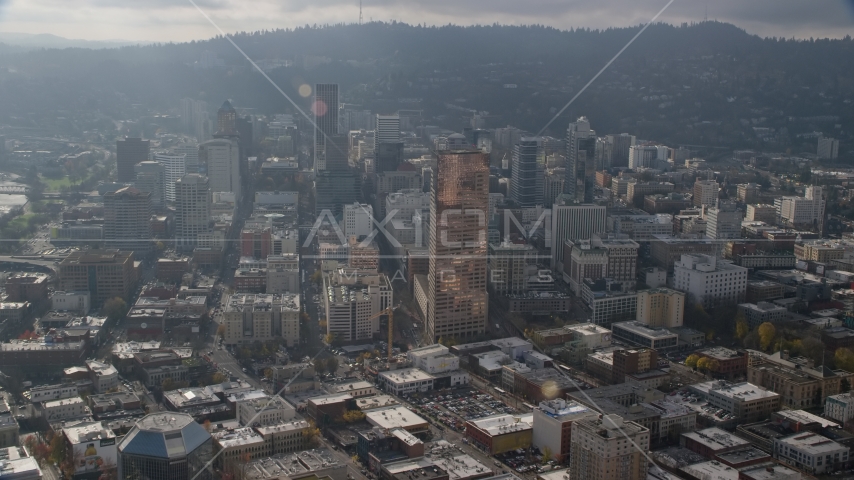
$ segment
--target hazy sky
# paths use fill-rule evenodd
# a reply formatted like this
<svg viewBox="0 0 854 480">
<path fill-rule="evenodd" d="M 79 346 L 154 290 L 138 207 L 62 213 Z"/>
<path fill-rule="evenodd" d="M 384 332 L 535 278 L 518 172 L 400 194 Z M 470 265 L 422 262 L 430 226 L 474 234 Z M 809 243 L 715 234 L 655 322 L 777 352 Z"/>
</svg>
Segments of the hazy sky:
<svg viewBox="0 0 854 480">
<path fill-rule="evenodd" d="M 208 38 L 218 33 L 187 0 L 0 0 L 0 32 L 49 33 L 72 39 L 156 41 L 183 41 Z M 627 26 L 647 22 L 668 0 L 363 0 L 364 20 L 397 20 L 409 23 L 448 24 L 490 24 L 496 22 L 508 24 L 545 24 L 559 28 Z M 764 36 L 805 37 L 841 37 L 854 32 L 854 0 L 676 0 L 658 20 L 670 23 L 701 20 L 708 8 L 708 18 L 734 23 L 752 33 Z M 353 22 L 358 21 L 358 0 L 196 0 L 201 8 L 226 32 L 249 31 L 314 24 Z"/>
</svg>

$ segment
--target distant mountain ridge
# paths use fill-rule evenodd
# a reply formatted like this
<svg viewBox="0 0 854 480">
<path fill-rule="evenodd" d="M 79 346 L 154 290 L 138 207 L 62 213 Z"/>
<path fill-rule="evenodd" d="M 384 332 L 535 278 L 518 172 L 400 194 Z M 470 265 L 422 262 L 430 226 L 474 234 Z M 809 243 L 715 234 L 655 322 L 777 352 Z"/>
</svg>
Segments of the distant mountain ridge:
<svg viewBox="0 0 854 480">
<path fill-rule="evenodd" d="M 86 48 L 95 49 L 114 48 L 133 45 L 144 45 L 152 42 L 138 42 L 123 40 L 112 40 L 98 41 L 79 39 L 70 39 L 55 35 L 46 33 L 40 34 L 33 34 L 17 32 L 0 32 L 0 42 L 10 46 L 24 47 L 25 49 L 36 48 Z"/>
</svg>

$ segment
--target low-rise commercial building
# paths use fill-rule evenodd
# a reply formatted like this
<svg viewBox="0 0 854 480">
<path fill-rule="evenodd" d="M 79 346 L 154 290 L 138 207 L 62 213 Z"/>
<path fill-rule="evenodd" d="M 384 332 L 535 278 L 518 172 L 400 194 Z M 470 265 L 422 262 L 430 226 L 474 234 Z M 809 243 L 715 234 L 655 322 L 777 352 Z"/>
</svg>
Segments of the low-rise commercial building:
<svg viewBox="0 0 854 480">
<path fill-rule="evenodd" d="M 805 432 L 781 438 L 775 438 L 773 444 L 773 456 L 782 462 L 808 473 L 818 475 L 833 472 L 844 468 L 848 463 L 849 449 L 821 435 L 810 432 Z"/>
<path fill-rule="evenodd" d="M 509 451 L 519 449 L 526 449 L 531 446 L 533 437 L 533 413 L 519 415 L 509 414 L 500 414 L 473 420 L 467 421 L 465 434 L 470 441 L 480 446 L 492 455 L 496 455 Z"/>
<path fill-rule="evenodd" d="M 701 358 L 708 358 L 711 362 L 713 359 L 713 366 L 709 367 L 710 372 L 716 376 L 732 379 L 746 376 L 749 357 L 746 352 L 741 352 L 722 347 L 714 347 L 697 351 L 696 354 Z"/>
<path fill-rule="evenodd" d="M 710 406 L 725 410 L 734 416 L 737 423 L 745 423 L 754 422 L 766 418 L 772 413 L 780 409 L 781 401 L 781 395 L 775 392 L 747 382 L 732 384 L 722 381 L 710 381 L 689 386 L 690 390 L 695 392 L 707 400 Z"/>
<path fill-rule="evenodd" d="M 827 396 L 825 400 L 825 408 L 824 412 L 825 416 L 844 424 L 854 419 L 854 395 L 850 392 Z"/>
<path fill-rule="evenodd" d="M 678 344 L 678 335 L 664 328 L 654 328 L 638 321 L 629 321 L 625 322 L 614 323 L 611 328 L 614 338 L 622 340 L 631 344 L 652 349 L 663 352 L 675 349 Z"/>
<path fill-rule="evenodd" d="M 379 387 L 385 391 L 398 396 L 403 395 L 407 395 L 418 392 L 426 392 L 433 389 L 434 376 L 416 368 L 408 368 L 410 369 L 391 370 L 380 372 L 377 382 Z"/>
<path fill-rule="evenodd" d="M 789 317 L 788 311 L 786 308 L 767 302 L 759 302 L 758 304 L 744 303 L 738 305 L 738 311 L 744 315 L 748 325 L 751 329 L 756 328 L 763 323 L 768 322 L 775 324 L 779 324 Z"/>
</svg>

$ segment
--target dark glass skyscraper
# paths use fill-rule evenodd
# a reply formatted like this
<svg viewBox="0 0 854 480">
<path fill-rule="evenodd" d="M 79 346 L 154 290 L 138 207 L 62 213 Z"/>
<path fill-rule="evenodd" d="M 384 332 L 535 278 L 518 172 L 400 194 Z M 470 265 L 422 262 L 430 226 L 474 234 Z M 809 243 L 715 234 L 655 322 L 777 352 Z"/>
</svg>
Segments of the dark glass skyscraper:
<svg viewBox="0 0 854 480">
<path fill-rule="evenodd" d="M 586 175 L 587 145 L 582 146 L 581 141 L 592 137 L 594 139 L 593 154 L 589 157 L 592 163 L 595 156 L 595 131 L 590 129 L 590 124 L 586 117 L 581 117 L 575 122 L 569 124 L 566 136 L 566 146 L 567 150 L 566 161 L 566 180 L 564 184 L 564 193 L 568 195 L 576 201 L 583 201 L 585 197 L 585 177 Z M 585 152 L 580 155 L 579 151 Z"/>
<path fill-rule="evenodd" d="M 521 207 L 532 207 L 542 203 L 543 165 L 539 163 L 542 150 L 539 139 L 532 137 L 523 137 L 519 143 L 514 146 L 511 168 L 510 198 Z"/>
<path fill-rule="evenodd" d="M 312 108 L 316 127 L 314 135 L 315 172 L 331 169 L 326 165 L 326 153 L 338 145 L 329 145 L 328 137 L 338 134 L 339 97 L 337 84 L 315 84 L 315 100 Z M 347 151 L 345 142 L 345 156 Z"/>
<path fill-rule="evenodd" d="M 134 168 L 136 164 L 149 160 L 150 142 L 139 138 L 126 138 L 123 140 L 118 140 L 116 156 L 117 164 L 117 180 L 120 182 L 133 182 L 135 175 Z"/>
</svg>

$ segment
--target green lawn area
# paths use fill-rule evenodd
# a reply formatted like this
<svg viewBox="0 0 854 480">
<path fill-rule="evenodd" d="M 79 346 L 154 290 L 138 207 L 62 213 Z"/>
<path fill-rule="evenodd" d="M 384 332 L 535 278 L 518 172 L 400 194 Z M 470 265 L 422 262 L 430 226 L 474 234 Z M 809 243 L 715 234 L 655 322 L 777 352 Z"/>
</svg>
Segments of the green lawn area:
<svg viewBox="0 0 854 480">
<path fill-rule="evenodd" d="M 67 175 L 65 177 L 57 179 L 41 177 L 41 181 L 45 184 L 46 188 L 45 191 L 52 192 L 59 192 L 62 186 L 69 187 L 73 185 L 71 181 Z"/>
<path fill-rule="evenodd" d="M 32 213 L 20 215 L 9 222 L 10 227 L 22 228 L 26 228 L 28 224 L 29 218 L 30 218 L 36 215 Z"/>
</svg>

